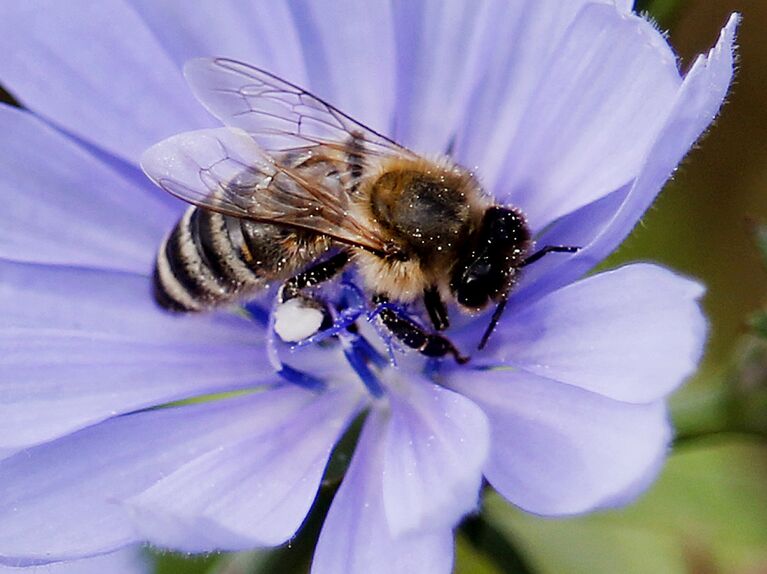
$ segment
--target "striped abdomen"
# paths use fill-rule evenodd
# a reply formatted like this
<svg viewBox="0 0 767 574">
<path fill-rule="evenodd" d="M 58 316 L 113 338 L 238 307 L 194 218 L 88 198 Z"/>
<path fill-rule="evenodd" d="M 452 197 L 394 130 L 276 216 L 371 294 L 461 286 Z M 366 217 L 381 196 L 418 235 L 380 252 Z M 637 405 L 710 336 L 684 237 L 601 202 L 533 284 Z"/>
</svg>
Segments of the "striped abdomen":
<svg viewBox="0 0 767 574">
<path fill-rule="evenodd" d="M 271 224 L 243 220 L 191 206 L 186 212 L 163 243 L 158 252 L 154 274 L 154 292 L 157 302 L 163 307 L 178 311 L 202 311 L 240 300 L 266 287 L 269 281 L 288 279 L 329 249 L 330 243 L 327 237 L 309 232 Z"/>
</svg>

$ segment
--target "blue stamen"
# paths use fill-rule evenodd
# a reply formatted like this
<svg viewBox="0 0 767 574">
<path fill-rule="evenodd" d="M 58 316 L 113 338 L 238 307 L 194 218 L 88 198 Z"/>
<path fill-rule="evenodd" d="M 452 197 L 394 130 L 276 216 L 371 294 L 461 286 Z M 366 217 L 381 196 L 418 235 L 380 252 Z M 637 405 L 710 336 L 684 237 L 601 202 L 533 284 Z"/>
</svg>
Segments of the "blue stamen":
<svg viewBox="0 0 767 574">
<path fill-rule="evenodd" d="M 429 358 L 424 365 L 423 371 L 424 377 L 434 380 L 439 372 L 441 362 L 438 358 Z"/>
<path fill-rule="evenodd" d="M 358 346 L 360 352 L 363 353 L 366 359 L 375 365 L 380 368 L 387 366 L 388 362 L 386 358 L 365 338 L 361 336 L 357 336 L 355 344 Z"/>
<path fill-rule="evenodd" d="M 365 309 L 358 309 L 350 307 L 335 315 L 333 323 L 330 327 L 315 334 L 294 344 L 292 348 L 299 348 L 311 344 L 318 343 L 330 337 L 337 335 L 342 332 L 347 330 L 363 313 Z"/>
<path fill-rule="evenodd" d="M 366 301 L 364 293 L 357 285 L 353 283 L 351 279 L 345 276 L 341 284 L 344 291 L 343 304 L 347 307 L 364 310 L 366 306 Z"/>
<path fill-rule="evenodd" d="M 319 392 L 326 389 L 326 383 L 322 380 L 307 373 L 298 370 L 286 364 L 283 364 L 281 369 L 276 373 L 282 378 L 289 382 L 310 390 Z"/>
<path fill-rule="evenodd" d="M 346 278 L 341 284 L 344 291 L 344 294 L 337 310 L 333 305 L 328 305 L 327 308 L 333 318 L 333 322 L 330 327 L 315 334 L 292 345 L 292 348 L 300 348 L 312 344 L 318 343 L 330 337 L 335 336 L 351 327 L 361 315 L 365 313 L 367 307 L 365 303 L 364 295 L 361 290 Z"/>
<path fill-rule="evenodd" d="M 384 394 L 384 387 L 371 367 L 384 368 L 388 363 L 387 359 L 366 339 L 356 332 L 355 323 L 360 317 L 366 316 L 369 321 L 384 308 L 396 308 L 392 305 L 384 305 L 369 314 L 365 294 L 347 276 L 341 282 L 342 294 L 337 303 L 333 304 L 325 303 L 333 321 L 332 326 L 289 346 L 292 350 L 320 342 L 331 337 L 336 337 L 340 340 L 345 357 L 370 393 L 377 398 Z M 250 303 L 245 307 L 257 321 L 266 321 L 267 331 L 266 351 L 270 362 L 276 373 L 286 381 L 314 391 L 320 391 L 326 389 L 326 383 L 321 379 L 283 363 L 279 355 L 279 346 L 274 329 L 276 308 L 280 303 L 275 299 L 271 312 L 267 312 L 258 304 Z M 385 339 L 389 347 L 389 351 L 393 361 L 393 354 L 390 340 Z"/>
<path fill-rule="evenodd" d="M 275 325 L 275 311 L 277 304 L 276 298 L 275 301 L 269 314 L 266 327 L 267 333 L 266 349 L 268 359 L 271 365 L 278 373 L 282 370 L 283 366 L 282 362 L 279 356 L 279 352 L 277 346 L 277 342 L 274 329 Z"/>
<path fill-rule="evenodd" d="M 369 343 L 361 337 L 356 335 L 344 336 L 342 340 L 344 353 L 349 363 L 358 375 L 371 394 L 376 397 L 381 397 L 384 393 L 384 389 L 377 377 L 370 369 L 369 364 L 371 358 L 368 354 L 368 349 Z"/>
<path fill-rule="evenodd" d="M 266 314 L 267 320 L 267 335 L 266 348 L 268 360 L 278 376 L 291 383 L 313 391 L 323 391 L 326 387 L 326 383 L 322 380 L 314 376 L 294 368 L 282 362 L 279 356 L 278 345 L 275 337 L 274 326 L 275 318 L 274 311 L 277 304 L 276 299 L 271 313 Z"/>
<path fill-rule="evenodd" d="M 269 324 L 269 312 L 261 305 L 257 303 L 253 302 L 248 302 L 243 306 L 246 311 L 250 314 L 254 321 L 265 327 Z"/>
</svg>

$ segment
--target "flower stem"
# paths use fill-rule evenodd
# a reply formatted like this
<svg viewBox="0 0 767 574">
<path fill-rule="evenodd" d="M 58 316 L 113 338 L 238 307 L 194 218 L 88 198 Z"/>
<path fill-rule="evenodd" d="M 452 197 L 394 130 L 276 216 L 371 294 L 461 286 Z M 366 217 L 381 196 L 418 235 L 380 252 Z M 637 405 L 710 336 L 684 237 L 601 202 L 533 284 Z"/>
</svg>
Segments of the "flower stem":
<svg viewBox="0 0 767 574">
<path fill-rule="evenodd" d="M 486 519 L 483 513 L 469 515 L 460 525 L 458 531 L 478 552 L 485 556 L 497 567 L 499 572 L 511 574 L 533 574 L 534 571 L 526 559 L 506 534 L 502 533 L 490 522 Z"/>
</svg>

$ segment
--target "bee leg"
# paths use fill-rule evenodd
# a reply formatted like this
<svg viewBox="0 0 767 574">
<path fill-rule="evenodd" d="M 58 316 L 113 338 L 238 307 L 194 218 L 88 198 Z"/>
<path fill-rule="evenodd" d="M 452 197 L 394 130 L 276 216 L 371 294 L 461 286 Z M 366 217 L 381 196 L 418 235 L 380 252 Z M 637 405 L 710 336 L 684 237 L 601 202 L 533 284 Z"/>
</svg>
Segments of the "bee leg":
<svg viewBox="0 0 767 574">
<path fill-rule="evenodd" d="M 434 286 L 424 289 L 424 304 L 434 328 L 439 331 L 446 330 L 449 326 L 449 318 L 447 309 L 439 294 L 438 289 Z"/>
<path fill-rule="evenodd" d="M 348 252 L 341 252 L 308 268 L 304 271 L 287 280 L 282 287 L 279 296 L 282 303 L 297 296 L 304 289 L 319 284 L 332 278 L 340 272 L 348 263 L 350 258 Z"/>
<path fill-rule="evenodd" d="M 449 354 L 453 356 L 457 363 L 462 364 L 468 362 L 469 358 L 461 354 L 451 341 L 441 335 L 428 333 L 420 326 L 408 318 L 404 317 L 391 307 L 387 305 L 388 299 L 384 296 L 378 295 L 373 298 L 374 303 L 380 306 L 379 316 L 384 326 L 400 341 L 405 345 L 428 357 L 440 358 Z"/>
<path fill-rule="evenodd" d="M 342 287 L 346 293 L 343 307 L 336 309 L 334 313 L 326 307 L 325 310 L 328 321 L 321 324 L 317 333 L 295 343 L 296 348 L 318 343 L 330 337 L 339 336 L 347 332 L 357 336 L 358 330 L 355 322 L 367 311 L 367 305 L 360 289 L 351 282 L 343 281 Z"/>
<path fill-rule="evenodd" d="M 523 267 L 531 264 L 537 261 L 549 253 L 577 253 L 581 248 L 577 246 L 547 245 L 534 253 L 525 259 L 522 264 Z"/>
</svg>

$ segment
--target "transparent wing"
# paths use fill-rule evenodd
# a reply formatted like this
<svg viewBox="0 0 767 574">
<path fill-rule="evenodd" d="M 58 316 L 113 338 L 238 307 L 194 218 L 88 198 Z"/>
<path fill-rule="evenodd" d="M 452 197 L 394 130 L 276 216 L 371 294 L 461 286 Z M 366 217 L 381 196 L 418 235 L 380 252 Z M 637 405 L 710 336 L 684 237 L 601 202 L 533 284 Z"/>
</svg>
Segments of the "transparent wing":
<svg viewBox="0 0 767 574">
<path fill-rule="evenodd" d="M 280 224 L 312 230 L 329 236 L 341 242 L 377 252 L 385 251 L 385 242 L 378 231 L 357 215 L 352 196 L 337 177 L 328 176 L 326 172 L 300 171 L 278 163 L 254 142 L 245 131 L 228 128 L 220 128 L 181 133 L 157 144 L 145 152 L 141 161 L 142 168 L 155 183 L 170 193 L 194 205 L 235 217 Z"/>
<path fill-rule="evenodd" d="M 185 76 L 196 96 L 207 109 L 225 124 L 242 129 L 249 133 L 263 149 L 271 153 L 311 148 L 315 146 L 328 146 L 341 151 L 356 140 L 364 142 L 364 150 L 360 162 L 373 161 L 380 156 L 417 157 L 413 152 L 355 120 L 331 105 L 301 88 L 262 70 L 237 61 L 222 58 L 189 60 L 184 69 Z"/>
</svg>

